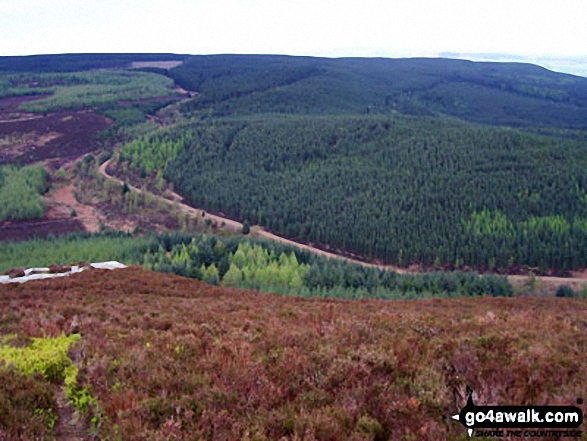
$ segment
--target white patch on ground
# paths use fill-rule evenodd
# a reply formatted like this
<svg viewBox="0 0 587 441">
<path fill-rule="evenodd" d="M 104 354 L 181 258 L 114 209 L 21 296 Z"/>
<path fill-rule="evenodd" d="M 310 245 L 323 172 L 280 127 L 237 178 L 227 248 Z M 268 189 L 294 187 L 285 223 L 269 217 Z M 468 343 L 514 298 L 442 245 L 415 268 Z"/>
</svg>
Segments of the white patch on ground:
<svg viewBox="0 0 587 441">
<path fill-rule="evenodd" d="M 109 261 L 107 262 L 95 263 L 91 263 L 90 266 L 97 269 L 111 269 L 109 270 L 115 269 L 119 269 L 126 268 L 126 265 L 120 263 L 116 261 Z"/>
<path fill-rule="evenodd" d="M 49 273 L 49 268 L 31 268 L 24 270 L 26 276 L 11 278 L 7 275 L 0 275 L 0 283 L 4 284 L 11 283 L 23 283 L 32 280 L 37 280 L 61 277 L 69 276 L 71 274 L 75 274 L 84 271 L 87 267 L 72 266 L 70 272 L 58 273 Z M 123 264 L 116 261 L 91 263 L 90 266 L 97 269 L 107 269 L 109 270 L 126 268 L 126 265 Z"/>
</svg>

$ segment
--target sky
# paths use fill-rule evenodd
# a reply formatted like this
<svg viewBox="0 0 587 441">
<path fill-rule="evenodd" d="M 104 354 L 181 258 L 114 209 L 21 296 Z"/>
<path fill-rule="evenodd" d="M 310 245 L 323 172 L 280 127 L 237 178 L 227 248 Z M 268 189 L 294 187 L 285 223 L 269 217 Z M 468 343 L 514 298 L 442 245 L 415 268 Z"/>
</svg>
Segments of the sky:
<svg viewBox="0 0 587 441">
<path fill-rule="evenodd" d="M 329 57 L 360 56 L 405 57 L 450 55 L 454 57 L 474 59 L 491 59 L 531 61 L 544 65 L 553 60 L 560 65 L 568 65 L 587 76 L 587 33 L 585 0 L 336 0 L 23 0 L 0 0 L 0 55 L 26 55 L 51 53 L 102 52 L 167 52 L 184 54 L 251 53 L 323 56 Z"/>
</svg>

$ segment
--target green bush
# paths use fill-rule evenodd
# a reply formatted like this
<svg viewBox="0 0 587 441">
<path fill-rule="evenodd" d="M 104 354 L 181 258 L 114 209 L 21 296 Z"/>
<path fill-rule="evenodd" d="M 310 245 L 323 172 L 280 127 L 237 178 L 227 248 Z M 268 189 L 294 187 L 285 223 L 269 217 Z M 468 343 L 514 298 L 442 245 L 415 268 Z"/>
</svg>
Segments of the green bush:
<svg viewBox="0 0 587 441">
<path fill-rule="evenodd" d="M 249 222 L 245 220 L 243 223 L 242 232 L 243 235 L 246 235 L 250 233 L 250 227 Z"/>
<path fill-rule="evenodd" d="M 556 297 L 567 298 L 577 297 L 576 296 L 576 294 L 572 288 L 566 285 L 562 285 L 557 289 L 556 293 Z"/>
<path fill-rule="evenodd" d="M 58 383 L 64 381 L 66 395 L 71 403 L 80 411 L 88 411 L 90 406 L 95 407 L 98 403 L 88 390 L 80 388 L 77 381 L 78 369 L 68 355 L 69 348 L 81 339 L 80 334 L 72 334 L 68 336 L 62 333 L 58 338 L 31 338 L 32 342 L 29 346 L 15 347 L 9 344 L 0 345 L 0 360 L 25 375 L 33 375 L 40 374 L 47 382 Z M 37 413 L 43 416 L 45 420 L 50 419 L 52 414 L 41 407 L 41 411 Z"/>
<path fill-rule="evenodd" d="M 61 382 L 64 378 L 64 370 L 72 364 L 67 354 L 69 347 L 80 339 L 80 334 L 73 334 L 68 337 L 63 334 L 57 338 L 33 338 L 30 346 L 22 347 L 14 347 L 7 344 L 0 346 L 0 360 L 4 360 L 7 365 L 12 365 L 17 369 L 25 374 L 30 375 L 37 373 L 42 374 L 45 379 L 51 382 Z"/>
</svg>

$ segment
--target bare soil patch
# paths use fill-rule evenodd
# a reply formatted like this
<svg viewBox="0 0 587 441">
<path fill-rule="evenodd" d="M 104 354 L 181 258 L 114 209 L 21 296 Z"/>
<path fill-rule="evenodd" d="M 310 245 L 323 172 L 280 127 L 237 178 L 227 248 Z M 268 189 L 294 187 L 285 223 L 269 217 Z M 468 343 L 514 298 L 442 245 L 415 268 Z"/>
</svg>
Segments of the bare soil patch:
<svg viewBox="0 0 587 441">
<path fill-rule="evenodd" d="M 49 143 L 50 142 L 62 136 L 62 134 L 60 133 L 55 132 L 51 132 L 39 137 L 35 144 L 36 147 L 43 147 Z"/>
<path fill-rule="evenodd" d="M 15 133 L 8 135 L 0 136 L 0 151 L 4 157 L 13 158 L 17 158 L 23 156 L 29 151 L 44 147 L 52 141 L 57 139 L 63 135 L 60 133 L 52 132 L 44 134 L 40 134 L 36 132 L 31 132 L 29 133 Z"/>
<path fill-rule="evenodd" d="M 58 418 L 54 430 L 54 434 L 56 438 L 71 441 L 79 441 L 90 440 L 93 438 L 88 434 L 90 431 L 90 427 L 75 410 L 74 406 L 68 402 L 67 398 L 61 387 L 55 387 L 55 395 L 58 406 Z"/>
<path fill-rule="evenodd" d="M 56 189 L 48 199 L 46 217 L 50 219 L 62 219 L 72 217 L 72 211 L 75 211 L 75 219 L 83 224 L 85 231 L 94 232 L 99 232 L 99 216 L 95 209 L 91 206 L 79 203 L 75 198 L 74 192 L 74 188 L 72 184 L 67 185 Z"/>
<path fill-rule="evenodd" d="M 183 203 L 184 199 L 182 196 L 170 190 L 166 190 L 163 196 L 157 195 L 159 199 L 170 204 L 175 204 L 178 209 L 182 212 L 192 214 L 205 221 L 207 219 L 221 229 L 233 232 L 242 230 L 242 223 L 230 219 L 222 216 L 209 213 L 203 209 L 194 207 Z M 100 166 L 99 171 L 103 176 L 116 182 L 122 186 L 124 182 L 113 175 L 113 171 L 109 168 L 111 160 L 108 160 Z M 127 182 L 130 188 L 138 193 L 142 193 L 141 189 Z M 130 179 L 130 182 L 136 183 L 136 179 Z"/>
</svg>

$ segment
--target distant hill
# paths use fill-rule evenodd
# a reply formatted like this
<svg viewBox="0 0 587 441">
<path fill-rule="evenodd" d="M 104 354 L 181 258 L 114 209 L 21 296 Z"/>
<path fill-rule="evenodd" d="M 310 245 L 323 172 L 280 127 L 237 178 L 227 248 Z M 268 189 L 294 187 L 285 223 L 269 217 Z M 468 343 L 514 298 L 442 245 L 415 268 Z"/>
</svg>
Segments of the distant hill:
<svg viewBox="0 0 587 441">
<path fill-rule="evenodd" d="M 264 113 L 359 114 L 400 112 L 405 114 L 430 116 L 447 115 L 482 123 L 521 127 L 530 126 L 544 126 L 568 129 L 587 129 L 587 78 L 558 73 L 530 64 L 476 62 L 437 58 L 390 59 L 378 58 L 341 58 L 337 59 L 258 55 L 193 56 L 183 65 L 170 71 L 170 75 L 186 89 L 198 91 L 201 98 L 184 106 L 185 113 L 192 114 L 203 112 L 218 116 Z"/>
<path fill-rule="evenodd" d="M 449 52 L 440 52 L 438 56 L 444 58 L 455 58 L 476 61 L 518 62 L 535 64 L 554 71 L 587 77 L 587 57 L 578 55 L 524 55 L 504 53 L 471 53 Z"/>
<path fill-rule="evenodd" d="M 268 55 L 210 55 L 200 56 L 173 54 L 128 54 L 66 54 L 0 57 L 0 72 L 65 72 L 100 69 L 143 67 L 170 75 L 181 87 L 200 93 L 199 99 L 184 106 L 183 111 L 190 116 L 201 114 L 220 116 L 266 113 L 342 114 L 399 113 L 430 116 L 447 115 L 481 123 L 519 127 L 538 126 L 566 129 L 587 129 L 587 78 L 554 72 L 532 64 L 480 62 L 442 58 L 419 58 L 399 59 L 377 58 L 323 58 Z M 158 68 L 156 62 L 166 62 L 160 66 L 172 68 L 175 61 L 184 61 L 183 65 L 170 69 Z"/>
<path fill-rule="evenodd" d="M 0 57 L 0 72 L 68 72 L 98 69 L 127 68 L 134 62 L 171 61 L 181 60 L 185 59 L 186 55 L 164 54 L 64 54 L 48 55 L 14 56 Z"/>
</svg>

